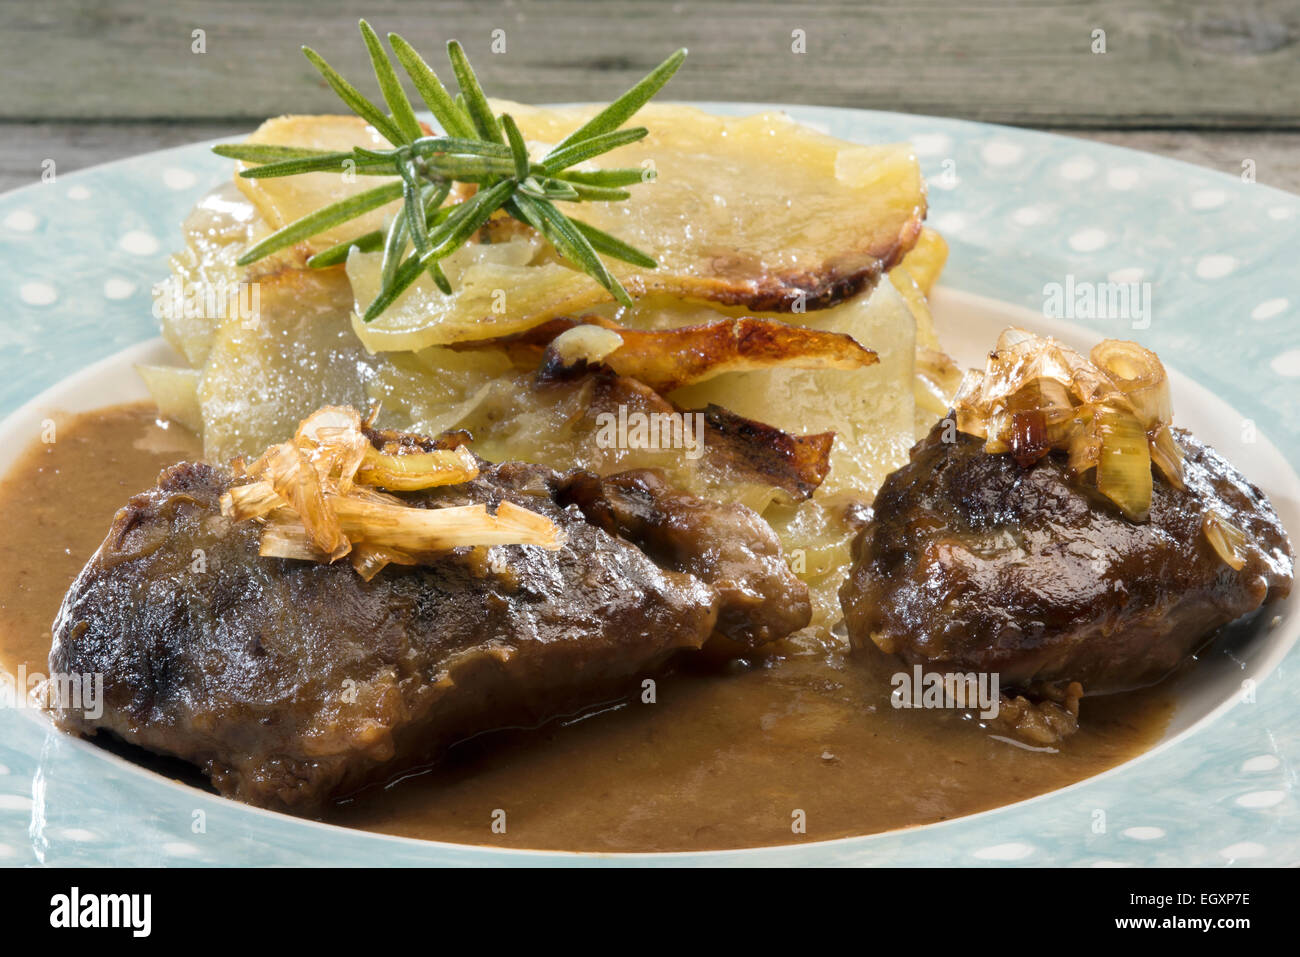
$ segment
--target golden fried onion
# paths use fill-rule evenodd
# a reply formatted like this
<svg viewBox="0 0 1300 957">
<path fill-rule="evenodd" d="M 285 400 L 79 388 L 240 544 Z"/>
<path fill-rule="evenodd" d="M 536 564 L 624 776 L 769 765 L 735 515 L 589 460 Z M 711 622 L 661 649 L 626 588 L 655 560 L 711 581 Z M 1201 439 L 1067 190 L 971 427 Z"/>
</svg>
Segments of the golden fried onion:
<svg viewBox="0 0 1300 957">
<path fill-rule="evenodd" d="M 1149 519 L 1153 463 L 1171 485 L 1182 488 L 1182 454 L 1169 428 L 1172 413 L 1167 376 L 1156 354 L 1135 343 L 1121 340 L 1100 341 L 1088 359 L 1051 338 L 1039 337 L 1013 327 L 1003 332 L 983 371 L 968 371 L 954 401 L 958 430 L 984 439 L 988 453 L 1010 453 L 1026 467 L 1055 449 L 1068 452 L 1070 470 L 1078 479 L 1095 470 L 1097 488 L 1134 521 Z"/>
<path fill-rule="evenodd" d="M 363 428 L 359 414 L 352 408 L 325 407 L 303 420 L 291 441 L 275 445 L 242 471 L 246 482 L 231 488 L 221 498 L 222 514 L 234 521 L 256 520 L 264 525 L 258 552 L 261 556 L 331 562 L 350 555 L 354 568 L 367 581 L 389 563 L 416 565 L 455 547 L 530 544 L 553 550 L 563 545 L 563 535 L 547 517 L 505 501 L 491 514 L 483 504 L 438 508 L 415 507 L 382 490 L 409 491 L 467 482 L 478 476 L 477 459 L 464 447 L 390 454 L 377 450 Z"/>
</svg>

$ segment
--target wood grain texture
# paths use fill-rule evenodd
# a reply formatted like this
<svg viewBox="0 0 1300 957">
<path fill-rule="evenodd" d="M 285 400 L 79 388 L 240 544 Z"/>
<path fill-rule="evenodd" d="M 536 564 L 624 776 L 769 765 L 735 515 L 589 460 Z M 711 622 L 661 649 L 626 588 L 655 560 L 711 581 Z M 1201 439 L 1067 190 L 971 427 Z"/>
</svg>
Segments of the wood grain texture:
<svg viewBox="0 0 1300 957">
<path fill-rule="evenodd" d="M 1242 174 L 1244 161 L 1253 160 L 1255 182 L 1300 194 L 1300 132 L 1252 132 L 1125 131 L 1077 131 L 1071 134 L 1085 138 L 1149 152 L 1238 176 Z"/>
<path fill-rule="evenodd" d="M 43 162 L 54 160 L 56 177 L 89 167 L 139 154 L 219 137 L 241 137 L 254 127 L 248 122 L 219 123 L 132 122 L 120 123 L 0 123 L 0 192 L 42 181 Z"/>
<path fill-rule="evenodd" d="M 442 44 L 452 35 L 462 40 L 492 93 L 537 102 L 606 98 L 622 90 L 676 46 L 691 47 L 691 59 L 666 93 L 669 98 L 791 102 L 889 109 L 1040 126 L 1300 129 L 1300 4 L 1293 0 L 1141 0 L 990 0 L 912 0 L 887 4 L 766 0 L 696 2 L 537 0 L 372 0 L 362 5 L 327 0 L 224 0 L 49 0 L 6 4 L 0 48 L 4 84 L 0 120 L 255 120 L 281 112 L 333 111 L 338 103 L 297 49 L 312 44 L 347 75 L 365 76 L 368 69 L 355 26 L 360 8 L 380 31 L 400 31 L 440 65 Z M 1094 30 L 1105 30 L 1106 53 L 1092 53 Z M 505 52 L 491 53 L 493 31 L 504 31 Z M 194 30 L 204 30 L 205 53 L 192 52 Z M 794 31 L 804 31 L 806 53 L 792 52 Z"/>
</svg>

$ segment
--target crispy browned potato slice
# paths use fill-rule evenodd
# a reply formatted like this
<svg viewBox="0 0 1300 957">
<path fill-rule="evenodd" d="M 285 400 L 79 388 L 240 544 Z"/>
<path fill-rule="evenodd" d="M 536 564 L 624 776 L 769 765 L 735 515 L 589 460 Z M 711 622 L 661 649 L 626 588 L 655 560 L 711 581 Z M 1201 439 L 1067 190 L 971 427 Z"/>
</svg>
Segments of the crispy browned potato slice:
<svg viewBox="0 0 1300 957">
<path fill-rule="evenodd" d="M 575 319 L 556 319 L 514 336 L 454 346 L 459 350 L 487 347 L 502 349 L 524 364 L 571 365 L 579 361 L 604 365 L 621 375 L 636 378 L 661 394 L 725 373 L 751 371 L 779 366 L 804 369 L 854 369 L 876 364 L 878 357 L 847 334 L 790 325 L 778 320 L 748 317 L 728 318 L 700 325 L 652 330 L 630 328 L 599 316 L 589 315 Z M 574 336 L 587 332 L 597 333 L 575 341 Z"/>
<path fill-rule="evenodd" d="M 339 174 L 326 172 L 262 179 L 234 178 L 239 189 L 254 205 L 272 231 L 330 204 L 390 182 L 395 178 L 357 175 L 346 177 Z M 245 142 L 251 144 L 294 146 L 333 151 L 348 151 L 357 146 L 373 149 L 389 149 L 391 145 L 360 117 L 344 115 L 287 115 L 266 120 Z M 303 252 L 310 255 L 381 227 L 401 204 L 394 202 L 304 241 Z M 254 164 L 237 163 L 237 172 Z"/>
</svg>

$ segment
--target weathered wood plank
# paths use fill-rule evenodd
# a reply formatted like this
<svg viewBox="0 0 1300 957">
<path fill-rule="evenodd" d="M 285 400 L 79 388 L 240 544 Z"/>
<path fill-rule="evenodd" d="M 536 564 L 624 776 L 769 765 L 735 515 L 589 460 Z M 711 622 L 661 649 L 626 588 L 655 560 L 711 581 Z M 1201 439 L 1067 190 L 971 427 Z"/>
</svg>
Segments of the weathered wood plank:
<svg viewBox="0 0 1300 957">
<path fill-rule="evenodd" d="M 246 121 L 211 123 L 154 123 L 90 124 L 56 123 L 46 124 L 0 123 L 0 192 L 40 181 L 42 160 L 53 158 L 60 174 L 144 152 L 246 132 L 254 124 Z M 1257 182 L 1300 193 L 1300 132 L 1109 131 L 1071 131 L 1075 135 L 1159 154 L 1237 175 L 1245 158 L 1255 160 Z"/>
<path fill-rule="evenodd" d="M 1126 131 L 1071 131 L 1073 135 L 1149 152 L 1220 171 L 1235 176 L 1241 176 L 1244 160 L 1252 160 L 1256 182 L 1300 194 L 1300 132 L 1250 132 Z"/>
<path fill-rule="evenodd" d="M 14 189 L 41 181 L 44 160 L 54 160 L 56 177 L 88 167 L 139 154 L 219 137 L 243 135 L 252 127 L 247 121 L 218 123 L 127 122 L 123 123 L 0 123 L 0 191 Z"/>
<path fill-rule="evenodd" d="M 441 44 L 452 35 L 463 41 L 491 92 L 534 102 L 604 98 L 616 93 L 678 45 L 690 46 L 693 56 L 670 88 L 671 98 L 815 103 L 900 110 L 1042 126 L 1300 127 L 1300 5 L 1293 0 L 1240 0 L 1231 4 L 1174 0 L 1079 0 L 1075 2 L 919 0 L 899 4 L 767 0 L 693 2 L 538 0 L 439 0 L 438 4 L 373 0 L 364 6 L 376 29 L 400 31 L 441 64 Z M 297 50 L 300 43 L 312 44 L 349 76 L 367 71 L 355 24 L 357 5 L 336 0 L 286 0 L 273 4 L 202 0 L 47 0 L 6 7 L 0 54 L 5 80 L 0 119 L 259 119 L 272 113 L 334 111 L 334 97 Z M 1106 53 L 1092 53 L 1095 30 L 1105 30 Z M 203 30 L 206 53 L 191 52 L 195 30 Z M 803 31 L 807 52 L 793 53 L 796 31 Z M 506 49 L 492 53 L 493 30 Z"/>
</svg>

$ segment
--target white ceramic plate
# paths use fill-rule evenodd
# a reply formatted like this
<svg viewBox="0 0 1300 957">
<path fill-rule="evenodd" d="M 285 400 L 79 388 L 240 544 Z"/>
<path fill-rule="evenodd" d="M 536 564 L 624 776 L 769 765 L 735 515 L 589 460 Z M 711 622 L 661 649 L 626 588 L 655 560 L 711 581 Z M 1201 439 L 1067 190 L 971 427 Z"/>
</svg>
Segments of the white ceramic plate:
<svg viewBox="0 0 1300 957">
<path fill-rule="evenodd" d="M 1268 492 L 1288 528 L 1300 528 L 1300 423 L 1296 402 L 1300 285 L 1290 269 L 1300 248 L 1300 199 L 1266 187 L 1143 154 L 1043 134 L 932 118 L 813 108 L 789 108 L 797 118 L 842 137 L 867 142 L 911 138 L 931 182 L 931 219 L 951 242 L 952 255 L 934 304 L 944 344 L 964 364 L 976 364 L 1004 325 L 1018 324 L 1085 348 L 1105 336 L 1140 339 L 1170 365 L 1177 420 L 1214 446 Z M 657 855 L 581 855 L 454 846 L 360 833 L 251 809 L 174 783 L 56 731 L 32 712 L 0 712 L 0 862 L 9 864 L 612 863 L 1194 864 L 1293 863 L 1300 861 L 1300 828 L 1290 756 L 1300 752 L 1300 714 L 1286 680 L 1297 671 L 1298 616 L 1286 602 L 1268 618 L 1220 645 L 1181 687 L 1177 713 L 1156 749 L 1107 773 L 1030 801 L 941 824 L 873 836 L 760 850 Z M 165 274 L 165 254 L 180 243 L 178 224 L 198 195 L 227 174 L 226 164 L 198 144 L 101 167 L 0 197 L 0 295 L 7 307 L 0 331 L 0 466 L 8 466 L 51 411 L 79 411 L 146 396 L 131 367 L 166 355 L 149 310 L 149 287 Z M 1046 286 L 1064 282 L 1149 282 L 1154 309 L 1136 324 L 1123 316 L 1094 315 L 1072 324 L 1045 317 Z M 758 106 L 714 104 L 716 112 L 742 113 Z"/>
</svg>

